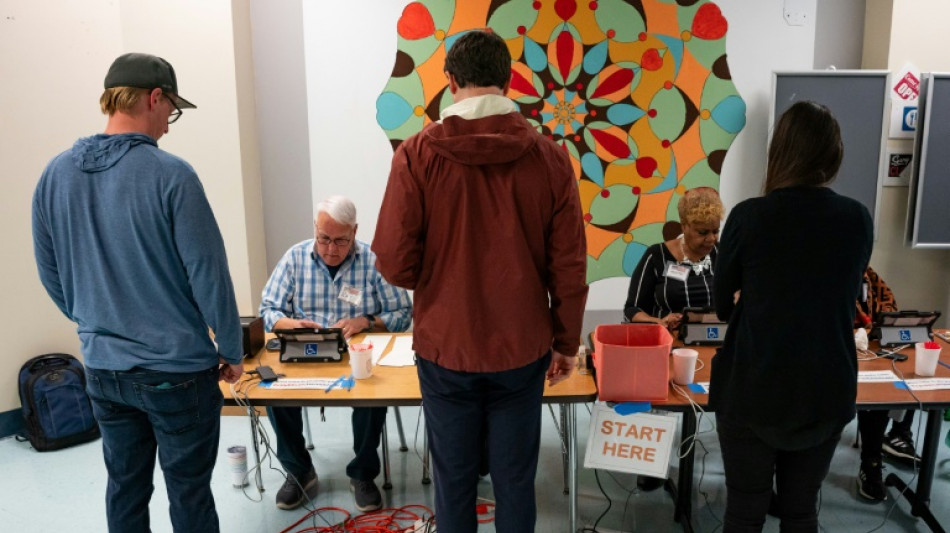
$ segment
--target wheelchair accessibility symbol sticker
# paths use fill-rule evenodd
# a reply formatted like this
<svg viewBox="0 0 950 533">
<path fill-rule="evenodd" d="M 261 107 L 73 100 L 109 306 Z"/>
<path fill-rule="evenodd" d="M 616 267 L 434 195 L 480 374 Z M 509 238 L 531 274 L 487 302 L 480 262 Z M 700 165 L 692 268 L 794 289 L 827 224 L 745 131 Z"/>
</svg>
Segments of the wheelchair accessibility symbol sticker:
<svg viewBox="0 0 950 533">
<path fill-rule="evenodd" d="M 706 327 L 706 336 L 707 340 L 719 340 L 719 327 Z"/>
<path fill-rule="evenodd" d="M 911 341 L 911 331 L 908 329 L 902 329 L 900 330 L 899 331 L 899 335 L 900 341 L 904 342 L 908 342 Z"/>
<path fill-rule="evenodd" d="M 309 343 L 304 345 L 304 351 L 305 355 L 312 356 L 317 355 L 318 349 L 318 344 L 314 343 Z"/>
</svg>

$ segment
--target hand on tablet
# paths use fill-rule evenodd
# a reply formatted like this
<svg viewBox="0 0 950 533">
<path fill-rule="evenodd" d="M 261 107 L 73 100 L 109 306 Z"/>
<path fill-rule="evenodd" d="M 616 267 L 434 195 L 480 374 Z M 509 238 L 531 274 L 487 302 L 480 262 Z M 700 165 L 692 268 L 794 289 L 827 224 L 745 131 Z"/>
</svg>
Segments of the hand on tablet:
<svg viewBox="0 0 950 533">
<path fill-rule="evenodd" d="M 283 329 L 312 328 L 321 328 L 321 325 L 309 319 L 297 319 L 286 317 L 278 320 L 274 325 L 274 330 Z"/>
</svg>

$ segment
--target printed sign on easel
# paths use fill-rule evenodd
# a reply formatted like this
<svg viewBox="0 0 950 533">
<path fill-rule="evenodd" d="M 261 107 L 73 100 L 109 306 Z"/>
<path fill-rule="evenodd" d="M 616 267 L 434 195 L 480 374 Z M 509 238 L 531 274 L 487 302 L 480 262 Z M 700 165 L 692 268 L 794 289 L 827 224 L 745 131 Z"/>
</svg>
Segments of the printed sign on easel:
<svg viewBox="0 0 950 533">
<path fill-rule="evenodd" d="M 591 421 L 584 464 L 585 468 L 593 468 L 640 474 L 661 478 L 668 477 L 669 461 L 675 436 L 676 420 L 673 416 L 640 413 L 622 416 L 602 403 L 596 403 L 591 413 Z"/>
<path fill-rule="evenodd" d="M 908 63 L 892 77 L 892 85 L 890 93 L 891 105 L 889 137 L 896 139 L 912 139 L 916 130 L 917 122 L 918 101 L 920 90 L 920 73 L 912 64 Z"/>
</svg>

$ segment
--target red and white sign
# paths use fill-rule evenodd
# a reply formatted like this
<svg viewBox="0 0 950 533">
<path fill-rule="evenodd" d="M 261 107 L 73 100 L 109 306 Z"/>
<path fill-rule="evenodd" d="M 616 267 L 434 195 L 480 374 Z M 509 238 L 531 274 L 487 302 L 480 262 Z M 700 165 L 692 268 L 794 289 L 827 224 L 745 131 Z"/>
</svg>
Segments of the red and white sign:
<svg viewBox="0 0 950 533">
<path fill-rule="evenodd" d="M 893 88 L 893 90 L 897 97 L 904 100 L 915 100 L 919 97 L 920 87 L 920 80 L 913 72 L 907 71 L 902 71 L 899 75 L 901 76 Z"/>
<path fill-rule="evenodd" d="M 893 139 L 913 139 L 916 130 L 918 102 L 920 91 L 920 72 L 912 63 L 906 63 L 901 69 L 893 74 L 890 95 L 891 106 L 890 110 L 889 137 Z"/>
</svg>

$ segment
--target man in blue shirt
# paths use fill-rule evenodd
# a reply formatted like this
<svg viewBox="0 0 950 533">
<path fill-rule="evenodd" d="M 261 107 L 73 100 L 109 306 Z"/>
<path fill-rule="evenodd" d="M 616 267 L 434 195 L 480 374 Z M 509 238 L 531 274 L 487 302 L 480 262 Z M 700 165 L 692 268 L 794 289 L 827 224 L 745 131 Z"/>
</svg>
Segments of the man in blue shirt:
<svg viewBox="0 0 950 533">
<path fill-rule="evenodd" d="M 38 184 L 33 199 L 34 251 L 42 284 L 64 315 L 77 323 L 87 377 L 87 388 L 102 435 L 104 458 L 109 477 L 106 499 L 109 532 L 149 532 L 149 508 L 156 451 L 165 477 L 174 532 L 217 532 L 220 528 L 209 483 L 219 446 L 221 396 L 218 379 L 234 383 L 242 374 L 242 333 L 222 237 L 198 177 L 187 162 L 158 148 L 157 141 L 181 115 L 181 109 L 196 107 L 179 95 L 174 69 L 164 58 L 134 53 L 117 57 L 106 76 L 99 106 L 109 116 L 105 133 L 81 139 L 49 163 Z"/>
<path fill-rule="evenodd" d="M 367 244 L 355 239 L 357 227 L 355 205 L 343 196 L 334 196 L 318 204 L 314 238 L 298 243 L 288 250 L 275 268 L 263 292 L 260 310 L 267 330 L 328 327 L 341 328 L 347 339 L 364 331 L 406 331 L 411 323 L 412 305 L 406 290 L 392 286 L 384 280 L 375 267 L 376 257 Z M 287 479 L 275 498 L 280 509 L 294 509 L 316 493 L 317 476 L 303 437 L 301 407 L 268 407 L 267 412 L 277 438 L 277 456 L 287 474 Z M 346 467 L 358 509 L 365 512 L 381 508 L 382 498 L 374 479 L 380 474 L 380 462 L 377 449 L 386 415 L 386 408 L 353 408 L 352 419 L 355 457 Z"/>
</svg>

